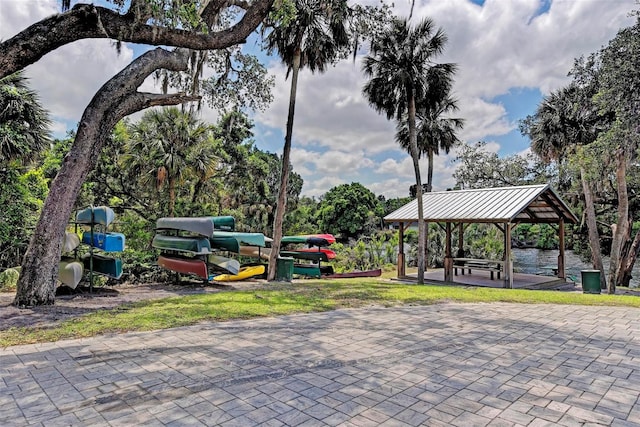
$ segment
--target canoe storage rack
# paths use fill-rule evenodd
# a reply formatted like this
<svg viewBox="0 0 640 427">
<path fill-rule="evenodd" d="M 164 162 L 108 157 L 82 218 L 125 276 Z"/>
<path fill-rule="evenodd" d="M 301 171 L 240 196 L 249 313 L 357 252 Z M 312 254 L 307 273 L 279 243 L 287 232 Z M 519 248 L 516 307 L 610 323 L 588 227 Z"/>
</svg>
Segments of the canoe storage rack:
<svg viewBox="0 0 640 427">
<path fill-rule="evenodd" d="M 115 219 L 115 214 L 111 208 L 104 206 L 95 207 L 92 206 L 76 211 L 74 222 L 75 233 L 81 236 L 81 244 L 89 248 L 87 253 L 79 257 L 89 275 L 90 293 L 93 289 L 94 275 L 102 275 L 117 280 L 121 277 L 123 272 L 121 259 L 107 254 L 107 253 L 122 252 L 125 248 L 125 236 L 121 233 L 109 231 L 110 227 Z M 78 256 L 76 248 L 76 258 Z"/>
</svg>

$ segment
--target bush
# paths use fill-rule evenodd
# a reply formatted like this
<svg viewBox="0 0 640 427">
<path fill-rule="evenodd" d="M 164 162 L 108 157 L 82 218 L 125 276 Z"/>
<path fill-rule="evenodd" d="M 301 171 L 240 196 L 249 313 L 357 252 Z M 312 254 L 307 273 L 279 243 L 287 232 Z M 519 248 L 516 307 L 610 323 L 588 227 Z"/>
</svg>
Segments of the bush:
<svg viewBox="0 0 640 427">
<path fill-rule="evenodd" d="M 19 278 L 20 267 L 12 267 L 14 268 L 9 268 L 0 273 L 0 292 L 13 292 L 16 290 L 18 278 Z"/>
</svg>

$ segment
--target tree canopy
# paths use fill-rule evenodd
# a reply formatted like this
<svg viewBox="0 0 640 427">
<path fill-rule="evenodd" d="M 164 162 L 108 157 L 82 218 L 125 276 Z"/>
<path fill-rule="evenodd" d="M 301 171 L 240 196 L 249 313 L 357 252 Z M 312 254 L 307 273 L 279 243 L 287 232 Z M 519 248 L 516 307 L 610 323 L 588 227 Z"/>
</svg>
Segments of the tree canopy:
<svg viewBox="0 0 640 427">
<path fill-rule="evenodd" d="M 48 113 L 41 105 L 35 92 L 28 87 L 27 80 L 20 71 L 0 79 L 0 166 L 4 165 L 13 160 L 23 163 L 33 160 L 50 142 L 49 129 L 50 121 Z"/>
<path fill-rule="evenodd" d="M 350 184 L 343 184 L 332 188 L 323 196 L 318 209 L 318 225 L 322 231 L 337 235 L 342 240 L 359 237 L 361 234 L 370 233 L 378 227 L 382 212 L 382 207 L 375 195 L 360 183 L 352 183 Z"/>
<path fill-rule="evenodd" d="M 548 162 L 556 161 L 565 176 L 561 180 L 570 191 L 581 192 L 594 268 L 601 270 L 601 285 L 608 284 L 609 292 L 614 294 L 616 286 L 627 285 L 640 247 L 640 228 L 632 238 L 634 208 L 629 208 L 638 203 L 633 191 L 629 193 L 629 178 L 635 175 L 637 157 L 640 140 L 640 121 L 635 113 L 640 105 L 640 73 L 637 68 L 640 63 L 640 18 L 635 25 L 621 30 L 609 44 L 586 58 L 577 59 L 571 73 L 572 80 L 569 85 L 545 97 L 535 113 L 523 122 L 522 131 L 532 139 L 532 149 Z M 600 242 L 602 234 L 611 234 L 610 243 L 611 261 L 607 280 L 604 273 Z M 603 230 L 601 224 L 609 224 Z"/>
</svg>

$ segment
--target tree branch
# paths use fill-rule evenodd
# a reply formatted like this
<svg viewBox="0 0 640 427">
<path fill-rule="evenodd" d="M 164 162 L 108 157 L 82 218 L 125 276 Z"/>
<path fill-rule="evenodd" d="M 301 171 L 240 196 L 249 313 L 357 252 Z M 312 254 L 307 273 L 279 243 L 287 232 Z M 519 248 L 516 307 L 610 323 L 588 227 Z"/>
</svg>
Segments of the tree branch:
<svg viewBox="0 0 640 427">
<path fill-rule="evenodd" d="M 116 116 L 123 118 L 130 114 L 150 107 L 176 105 L 188 102 L 196 102 L 201 100 L 200 96 L 188 95 L 183 93 L 173 94 L 158 94 L 137 92 L 127 97 L 119 104 L 116 110 Z"/>
<path fill-rule="evenodd" d="M 72 42 L 83 39 L 109 39 L 158 46 L 170 46 L 187 48 L 197 50 L 215 50 L 244 42 L 266 15 L 274 0 L 256 0 L 246 11 L 242 19 L 230 28 L 216 32 L 207 33 L 156 26 L 145 23 L 148 16 L 143 5 L 138 7 L 139 2 L 133 2 L 128 12 L 122 15 L 108 8 L 84 4 L 78 4 L 69 11 L 51 16 L 32 25 L 10 39 L 0 43 L 0 78 L 7 76 L 37 61 L 47 53 Z M 225 0 L 216 0 L 207 5 L 204 12 L 213 13 L 228 5 Z M 133 8 L 140 11 L 141 15 L 137 15 Z"/>
</svg>

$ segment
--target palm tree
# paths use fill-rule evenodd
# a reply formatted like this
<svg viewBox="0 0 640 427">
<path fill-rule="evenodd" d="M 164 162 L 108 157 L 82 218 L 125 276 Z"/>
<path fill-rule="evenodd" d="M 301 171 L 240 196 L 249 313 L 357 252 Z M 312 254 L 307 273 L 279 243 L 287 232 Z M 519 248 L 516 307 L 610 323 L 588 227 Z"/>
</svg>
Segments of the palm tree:
<svg viewBox="0 0 640 427">
<path fill-rule="evenodd" d="M 578 146 L 587 145 L 595 141 L 600 133 L 612 119 L 611 115 L 598 110 L 592 100 L 598 90 L 597 83 L 580 86 L 574 82 L 569 85 L 545 97 L 533 115 L 526 118 L 521 124 L 521 132 L 531 138 L 531 150 L 546 162 L 555 160 L 560 164 L 570 155 L 578 150 Z M 585 200 L 585 213 L 593 266 L 601 272 L 600 278 L 602 288 L 606 288 L 606 278 L 603 265 L 595 208 L 593 191 L 588 179 L 588 173 L 583 161 L 579 161 L 579 167 L 580 179 Z"/>
<path fill-rule="evenodd" d="M 399 122 L 406 113 L 409 138 L 409 151 L 413 161 L 417 190 L 419 241 L 418 246 L 418 283 L 424 283 L 426 229 L 423 217 L 422 184 L 419 166 L 419 153 L 416 126 L 416 103 L 431 99 L 433 95 L 440 96 L 443 87 L 450 87 L 452 76 L 455 71 L 455 64 L 434 64 L 431 59 L 443 51 L 447 39 L 442 29 L 434 30 L 434 22 L 427 18 L 414 27 L 410 26 L 407 19 L 395 19 L 379 38 L 371 43 L 371 54 L 364 59 L 363 71 L 370 79 L 365 85 L 363 91 L 370 104 L 378 111 L 386 114 L 388 119 L 395 118 Z"/>
<path fill-rule="evenodd" d="M 50 141 L 48 128 L 50 121 L 47 111 L 41 106 L 35 92 L 29 89 L 26 84 L 27 79 L 19 72 L 0 79 L 0 164 L 5 164 L 14 160 L 20 160 L 25 163 L 34 159 L 43 149 L 47 148 Z"/>
<path fill-rule="evenodd" d="M 416 126 L 418 153 L 420 157 L 426 154 L 428 161 L 428 172 L 426 192 L 432 191 L 433 183 L 434 156 L 439 154 L 441 149 L 447 155 L 453 147 L 460 143 L 455 131 L 462 129 L 465 120 L 458 118 L 444 117 L 449 113 L 458 110 L 457 101 L 447 96 L 444 100 L 438 100 L 432 105 L 418 105 L 416 113 Z M 410 152 L 409 147 L 409 133 L 407 119 L 403 115 L 403 120 L 397 124 L 396 142 L 400 144 L 402 148 Z"/>
<path fill-rule="evenodd" d="M 198 184 L 205 181 L 214 174 L 218 163 L 215 153 L 215 145 L 211 128 L 196 118 L 193 113 L 183 113 L 178 108 L 172 107 L 158 110 L 151 110 L 145 113 L 140 121 L 132 127 L 132 136 L 127 146 L 127 153 L 124 157 L 123 162 L 125 169 L 134 176 L 140 176 L 143 183 L 160 191 L 167 184 L 169 195 L 168 215 L 175 215 L 176 192 L 177 186 L 188 178 L 196 178 L 195 190 Z M 197 196 L 193 194 L 192 201 Z"/>
<path fill-rule="evenodd" d="M 290 167 L 290 156 L 295 109 L 298 75 L 300 69 L 306 67 L 312 71 L 324 72 L 327 66 L 337 60 L 340 55 L 349 46 L 350 40 L 347 29 L 346 22 L 349 16 L 349 8 L 346 0 L 295 0 L 295 15 L 291 19 L 283 20 L 273 27 L 266 37 L 266 48 L 269 53 L 277 52 L 284 64 L 288 67 L 287 76 L 291 73 L 291 86 L 284 147 L 283 148 L 281 175 L 273 227 L 273 249 L 270 256 L 268 272 L 268 280 L 274 280 L 276 261 L 281 238 L 287 198 L 287 190 Z"/>
</svg>

